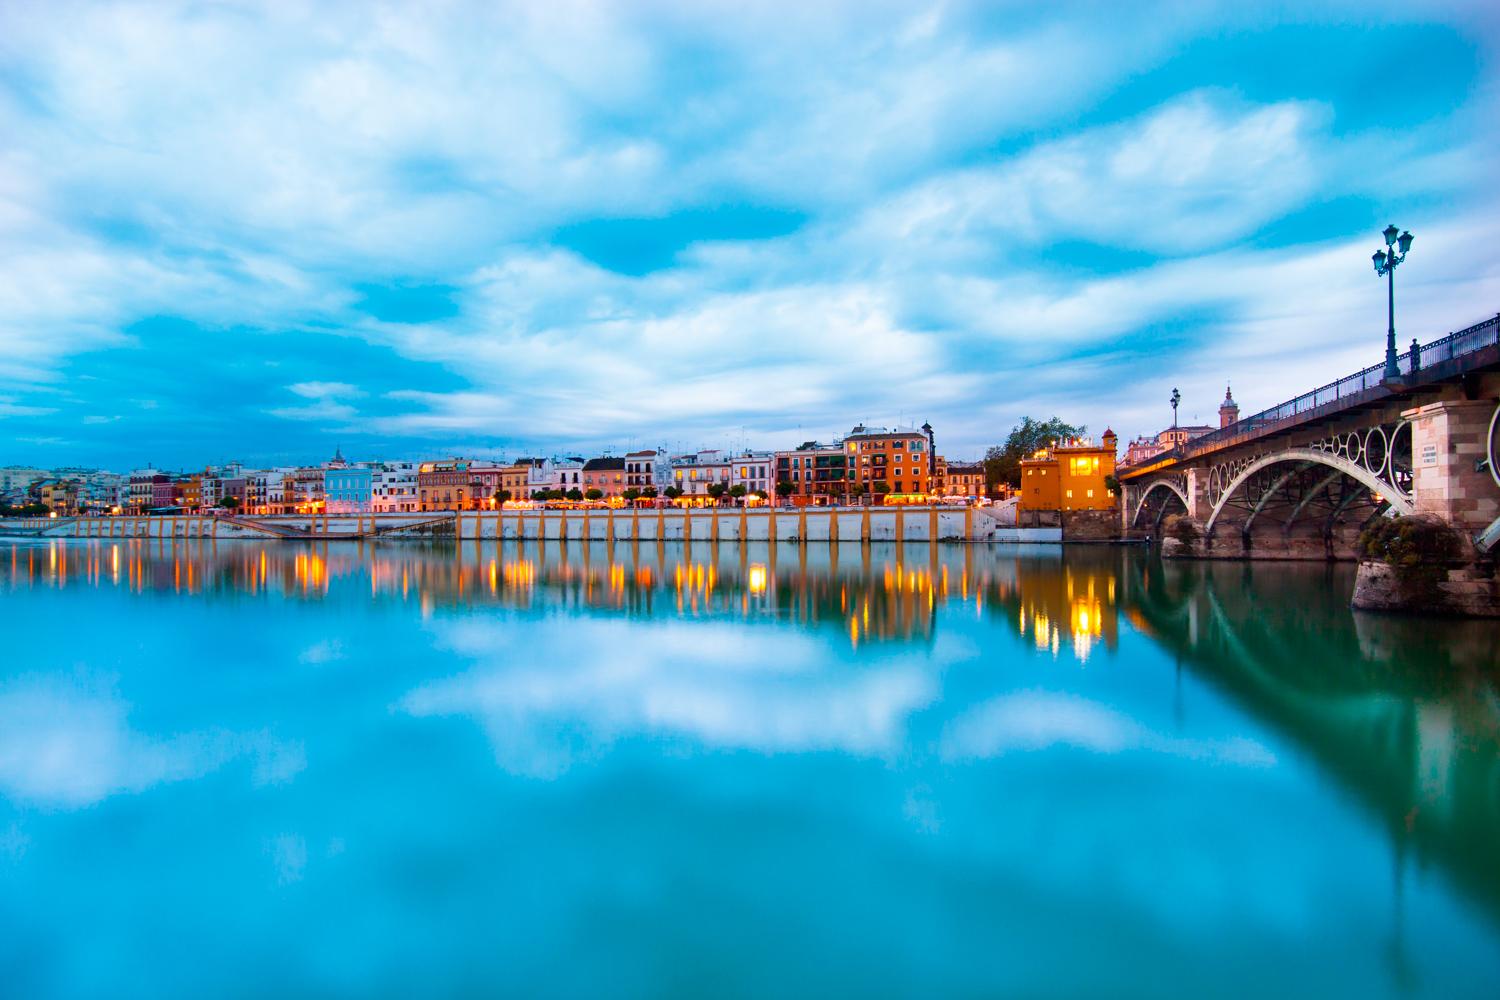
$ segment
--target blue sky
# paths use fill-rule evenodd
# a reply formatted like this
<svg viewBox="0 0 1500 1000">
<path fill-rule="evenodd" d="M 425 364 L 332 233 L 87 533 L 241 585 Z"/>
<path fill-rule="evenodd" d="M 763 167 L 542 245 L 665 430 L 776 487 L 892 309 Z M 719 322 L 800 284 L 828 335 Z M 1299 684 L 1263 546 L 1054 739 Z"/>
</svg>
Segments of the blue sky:
<svg viewBox="0 0 1500 1000">
<path fill-rule="evenodd" d="M 1418 237 L 1398 276 L 1398 335 L 1428 340 L 1500 310 L 1499 16 L 1479 4 L 1242 4 L 768 3 L 14 3 L 0 7 L 0 463 L 193 466 L 237 458 L 251 463 L 315 461 L 339 446 L 353 458 L 793 444 L 862 423 L 933 422 L 944 454 L 975 457 L 1023 415 L 1060 417 L 1131 436 L 1166 424 L 1171 387 L 1182 388 L 1184 420 L 1212 421 L 1227 379 L 1247 413 L 1381 359 L 1386 301 L 1368 261 L 1388 220 Z"/>
</svg>

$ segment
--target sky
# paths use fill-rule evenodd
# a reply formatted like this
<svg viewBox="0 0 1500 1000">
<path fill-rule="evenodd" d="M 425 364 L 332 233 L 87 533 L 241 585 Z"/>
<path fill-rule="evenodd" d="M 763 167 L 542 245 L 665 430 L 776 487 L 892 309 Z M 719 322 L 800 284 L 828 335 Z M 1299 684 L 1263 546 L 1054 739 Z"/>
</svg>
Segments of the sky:
<svg viewBox="0 0 1500 1000">
<path fill-rule="evenodd" d="M 1383 359 L 1387 296 L 1369 261 L 1388 221 L 1414 232 L 1414 248 L 1396 274 L 1398 340 L 1426 342 L 1500 312 L 1500 14 L 1480 3 L 1227 4 L 771 2 L 103 3 L 3 0 L 0 4 L 0 465 L 196 468 L 211 463 L 285 464 L 325 460 L 338 447 L 351 459 L 606 453 L 636 448 L 779 447 L 839 436 L 855 424 L 933 424 L 943 455 L 974 459 L 1024 416 L 1057 417 L 1126 438 L 1170 424 L 1170 390 L 1181 389 L 1183 422 L 1213 422 L 1228 383 L 1246 415 Z"/>
</svg>

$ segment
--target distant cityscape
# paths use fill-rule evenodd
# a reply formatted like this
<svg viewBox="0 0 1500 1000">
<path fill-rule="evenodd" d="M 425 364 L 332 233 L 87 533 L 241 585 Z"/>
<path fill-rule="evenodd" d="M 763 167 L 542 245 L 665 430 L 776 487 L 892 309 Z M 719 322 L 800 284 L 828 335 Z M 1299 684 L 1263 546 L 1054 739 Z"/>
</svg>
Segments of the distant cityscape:
<svg viewBox="0 0 1500 1000">
<path fill-rule="evenodd" d="M 1014 470 L 1004 470 L 993 449 L 985 461 L 949 461 L 937 451 L 935 430 L 925 423 L 921 428 L 855 426 L 844 436 L 827 442 L 807 441 L 787 450 L 704 450 L 675 454 L 662 449 L 636 450 L 623 455 L 522 457 L 506 462 L 453 457 L 423 461 L 371 461 L 348 459 L 338 447 L 330 459 L 313 465 L 249 468 L 236 461 L 188 472 L 143 468 L 120 472 L 88 468 L 0 467 L 0 513 L 93 516 L 220 512 L 252 515 L 402 513 L 485 510 L 511 506 L 588 504 L 650 506 L 911 504 L 938 501 L 991 502 L 1017 497 L 1022 510 L 1109 510 L 1116 502 L 1117 437 L 1108 429 L 1097 443 L 1083 436 L 1052 442 L 1021 457 Z M 1135 465 L 1215 428 L 1174 424 L 1155 435 L 1130 441 L 1120 464 Z M 1226 391 L 1219 427 L 1238 420 L 1238 406 Z"/>
</svg>

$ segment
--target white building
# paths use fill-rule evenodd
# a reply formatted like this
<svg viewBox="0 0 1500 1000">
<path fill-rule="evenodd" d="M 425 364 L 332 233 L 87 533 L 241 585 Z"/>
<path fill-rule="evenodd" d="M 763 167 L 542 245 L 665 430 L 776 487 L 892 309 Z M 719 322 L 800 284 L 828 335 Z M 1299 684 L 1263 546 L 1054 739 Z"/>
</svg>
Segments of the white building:
<svg viewBox="0 0 1500 1000">
<path fill-rule="evenodd" d="M 550 468 L 546 485 L 540 488 L 548 490 L 561 490 L 582 489 L 582 481 L 584 460 L 580 457 L 554 457 L 550 462 Z"/>
<path fill-rule="evenodd" d="M 24 493 L 33 483 L 43 479 L 52 477 L 52 471 L 30 467 L 16 466 L 0 467 L 0 492 L 8 493 L 14 491 Z"/>
<path fill-rule="evenodd" d="M 735 486 L 743 486 L 747 494 L 759 491 L 769 497 L 773 495 L 774 479 L 775 453 L 768 451 L 747 451 L 730 457 L 730 475 L 729 484 L 731 489 Z"/>
<path fill-rule="evenodd" d="M 404 513 L 418 510 L 418 466 L 414 463 L 378 463 L 374 466 L 371 490 L 371 509 L 378 513 Z"/>
<path fill-rule="evenodd" d="M 717 448 L 684 455 L 674 456 L 671 461 L 672 469 L 672 485 L 682 490 L 684 496 L 708 496 L 708 486 L 722 483 L 727 489 L 730 483 L 730 460 Z"/>
</svg>

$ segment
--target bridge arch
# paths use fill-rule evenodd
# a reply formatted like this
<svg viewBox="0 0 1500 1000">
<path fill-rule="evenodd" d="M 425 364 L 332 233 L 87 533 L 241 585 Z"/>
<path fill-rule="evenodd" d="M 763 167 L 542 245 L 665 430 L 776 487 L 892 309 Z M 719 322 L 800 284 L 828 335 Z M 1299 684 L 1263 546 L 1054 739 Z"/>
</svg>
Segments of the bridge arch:
<svg viewBox="0 0 1500 1000">
<path fill-rule="evenodd" d="M 1248 509 L 1248 516 L 1240 528 L 1247 533 L 1254 521 L 1289 481 L 1303 471 L 1326 468 L 1335 474 L 1322 476 L 1313 490 L 1297 500 L 1293 509 L 1293 521 L 1286 524 L 1287 531 L 1313 498 L 1342 478 L 1346 478 L 1372 496 L 1377 496 L 1399 514 L 1410 515 L 1415 509 L 1411 499 L 1360 464 L 1339 454 L 1318 448 L 1296 448 L 1259 457 L 1247 463 L 1222 489 L 1205 527 L 1205 538 L 1211 541 L 1228 508 Z M 1264 471 L 1280 465 L 1290 466 L 1278 475 L 1247 505 L 1246 486 Z M 1332 511 L 1335 519 L 1349 504 L 1351 497 L 1347 497 Z"/>
<path fill-rule="evenodd" d="M 1142 492 L 1130 519 L 1129 528 L 1134 529 L 1140 527 L 1141 515 L 1147 510 L 1154 493 L 1157 501 L 1161 505 L 1156 511 L 1151 525 L 1153 529 L 1159 525 L 1174 497 L 1181 504 L 1183 513 L 1188 513 L 1191 509 L 1186 493 L 1175 483 L 1169 480 L 1159 479 L 1148 485 Z"/>
</svg>

